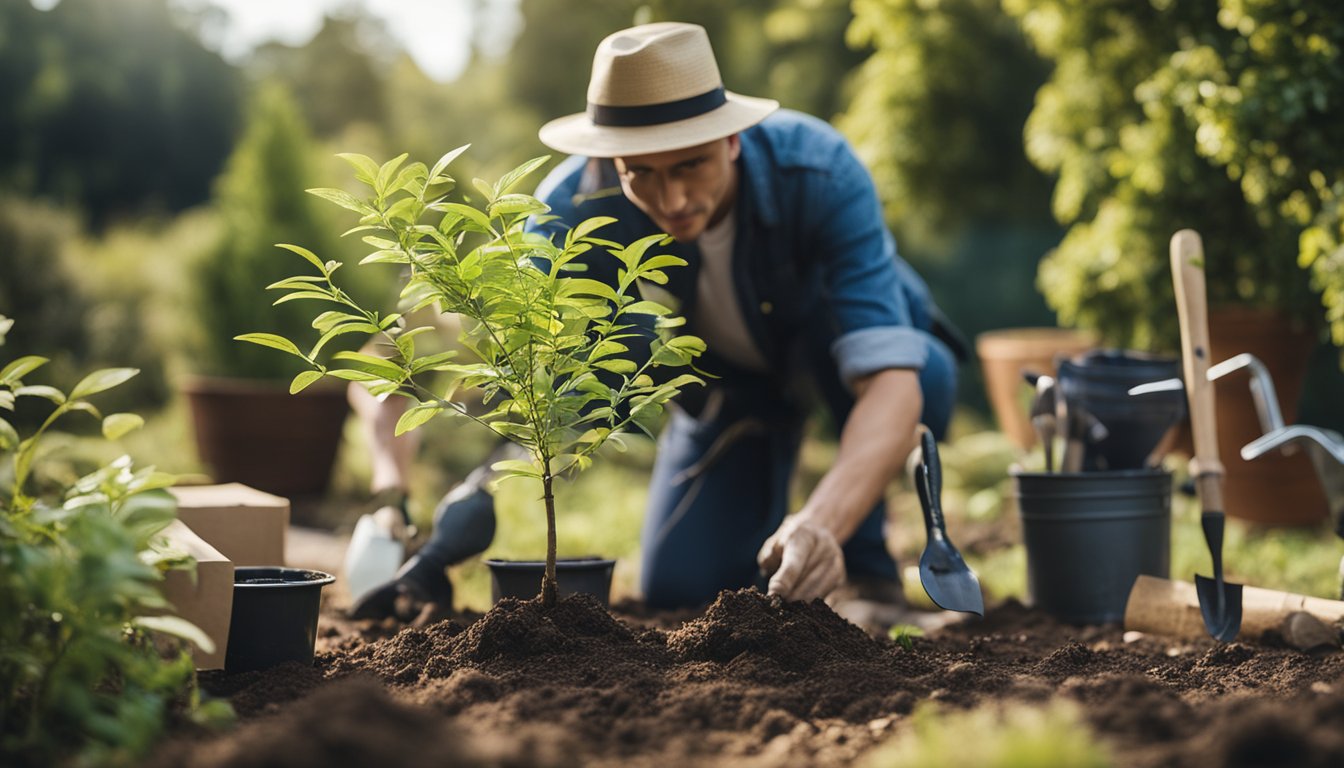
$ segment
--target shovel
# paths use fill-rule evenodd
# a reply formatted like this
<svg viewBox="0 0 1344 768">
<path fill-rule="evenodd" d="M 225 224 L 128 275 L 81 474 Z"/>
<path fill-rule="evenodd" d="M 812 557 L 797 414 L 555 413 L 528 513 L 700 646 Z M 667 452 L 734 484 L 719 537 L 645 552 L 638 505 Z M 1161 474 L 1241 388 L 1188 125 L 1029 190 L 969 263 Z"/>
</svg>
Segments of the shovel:
<svg viewBox="0 0 1344 768">
<path fill-rule="evenodd" d="M 1242 585 L 1224 582 L 1222 563 L 1224 520 L 1222 497 L 1222 479 L 1224 471 L 1218 455 L 1213 384 L 1206 378 L 1210 355 L 1202 245 L 1199 234 L 1187 228 L 1174 234 L 1170 246 L 1171 263 L 1180 325 L 1185 379 L 1195 451 L 1191 466 L 1202 508 L 1201 524 L 1212 557 L 1213 579 L 1196 574 L 1195 583 L 1204 624 L 1210 635 L 1223 642 L 1230 642 L 1239 633 L 1242 616 Z"/>
<path fill-rule="evenodd" d="M 926 547 L 921 557 L 919 568 L 922 585 L 933 602 L 942 609 L 973 613 L 983 617 L 984 605 L 979 582 L 947 535 L 940 500 L 942 484 L 941 466 L 935 439 L 929 430 L 923 429 L 921 433 L 921 458 L 914 471 L 914 481 L 922 506 L 927 538 Z"/>
</svg>

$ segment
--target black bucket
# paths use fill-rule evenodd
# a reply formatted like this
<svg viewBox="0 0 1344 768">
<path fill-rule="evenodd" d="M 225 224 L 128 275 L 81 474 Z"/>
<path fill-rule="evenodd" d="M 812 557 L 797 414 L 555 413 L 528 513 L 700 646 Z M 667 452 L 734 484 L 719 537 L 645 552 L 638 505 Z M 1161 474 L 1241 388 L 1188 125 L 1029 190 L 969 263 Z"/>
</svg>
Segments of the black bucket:
<svg viewBox="0 0 1344 768">
<path fill-rule="evenodd" d="M 1154 356 L 1126 350 L 1098 350 L 1059 363 L 1057 377 L 1060 395 L 1066 398 L 1070 408 L 1078 408 L 1092 415 L 1107 428 L 1107 437 L 1095 443 L 1085 443 L 1082 467 L 1084 471 L 1139 469 L 1145 467 L 1151 454 L 1166 434 L 1185 415 L 1185 393 L 1179 389 L 1132 396 L 1127 393 L 1135 386 L 1180 377 L 1180 361 L 1176 358 Z"/>
<path fill-rule="evenodd" d="M 1027 559 L 1028 591 L 1032 605 L 1062 620 L 1082 624 L 1120 622 L 1130 591 L 1139 573 L 1167 579 L 1170 569 L 1171 473 L 1159 469 L 1081 473 L 1018 473 L 1013 475 L 1013 493 L 1020 512 Z"/>
<path fill-rule="evenodd" d="M 313 659 L 321 592 L 322 587 L 333 582 L 334 576 L 320 571 L 278 567 L 236 567 L 234 579 L 234 596 L 224 669 L 230 673 L 264 669 L 291 661 L 311 663 Z"/>
<path fill-rule="evenodd" d="M 558 596 L 562 597 L 572 594 L 588 594 L 595 597 L 605 606 L 609 605 L 610 588 L 615 560 L 593 557 L 560 559 L 556 560 L 556 576 Z M 540 594 L 545 561 L 513 561 L 488 559 L 484 561 L 490 569 L 491 575 L 492 602 L 498 602 L 501 598 L 509 597 L 525 600 L 533 598 Z"/>
</svg>

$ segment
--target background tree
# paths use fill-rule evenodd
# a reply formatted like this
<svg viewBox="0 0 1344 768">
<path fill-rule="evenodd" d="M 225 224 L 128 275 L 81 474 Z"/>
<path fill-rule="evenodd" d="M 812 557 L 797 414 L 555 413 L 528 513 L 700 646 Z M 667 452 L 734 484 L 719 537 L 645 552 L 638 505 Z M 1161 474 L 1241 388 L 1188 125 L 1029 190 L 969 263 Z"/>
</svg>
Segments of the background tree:
<svg viewBox="0 0 1344 768">
<path fill-rule="evenodd" d="M 1111 344 L 1175 350 L 1178 330 L 1173 314 L 1151 310 L 1172 303 L 1167 252 L 1170 235 L 1185 226 L 1200 230 L 1210 259 L 1207 286 L 1211 304 L 1244 303 L 1280 308 L 1306 321 L 1315 313 L 1302 311 L 1312 303 L 1305 276 L 1296 265 L 1303 224 L 1278 209 L 1282 198 L 1257 191 L 1262 175 L 1245 176 L 1231 155 L 1215 150 L 1221 130 L 1215 122 L 1201 123 L 1203 92 L 1216 96 L 1220 86 L 1191 67 L 1225 55 L 1234 63 L 1254 61 L 1290 80 L 1312 74 L 1295 66 L 1289 46 L 1265 46 L 1253 24 L 1240 24 L 1238 8 L 1269 4 L 1208 0 L 1180 3 L 1158 0 L 1147 3 L 1003 0 L 1040 53 L 1056 64 L 1050 80 L 1041 90 L 1027 127 L 1027 148 L 1034 163 L 1058 177 L 1053 204 L 1056 217 L 1070 228 L 1061 245 L 1041 264 L 1040 287 L 1063 322 L 1097 328 Z M 1275 139 L 1257 126 L 1288 120 L 1301 129 L 1318 109 L 1309 98 L 1293 98 L 1292 110 L 1277 96 L 1255 106 L 1254 141 Z M 1328 3 L 1288 3 L 1283 17 L 1303 33 L 1344 10 Z"/>
<path fill-rule="evenodd" d="M 114 218 L 149 209 L 178 211 L 208 199 L 211 184 L 235 138 L 240 94 L 238 73 L 179 24 L 163 0 L 122 0 L 113 4 L 94 0 L 65 0 L 49 11 L 38 11 L 28 2 L 0 3 L 0 185 L 24 195 L 45 197 L 83 210 L 96 228 Z"/>
<path fill-rule="evenodd" d="M 263 288 L 291 274 L 286 253 L 274 246 L 281 242 L 301 242 L 314 244 L 328 258 L 340 259 L 349 249 L 334 235 L 330 218 L 304 190 L 320 185 L 313 160 L 314 142 L 292 97 L 282 85 L 271 84 L 259 89 L 249 113 L 246 130 L 217 184 L 217 206 L 223 232 L 217 244 L 199 257 L 189 283 L 196 297 L 191 304 L 200 328 L 192 364 L 198 373 L 270 379 L 290 378 L 303 367 L 252 345 L 238 344 L 232 338 L 246 332 L 302 333 L 308 327 L 312 314 L 289 303 L 273 307 Z M 366 284 L 350 286 L 367 302 L 378 287 Z"/>
<path fill-rule="evenodd" d="M 1020 325 L 1053 325 L 1054 319 L 1033 285 L 1040 256 L 1058 242 L 1061 232 L 1049 213 L 1050 182 L 1026 157 L 1021 135 L 1036 90 L 1049 74 L 1049 66 L 1032 52 L 1012 19 L 1003 13 L 997 0 L 949 0 L 933 3 L 910 0 L 856 0 L 848 44 L 869 54 L 851 77 L 851 100 L 835 124 L 849 136 L 873 176 L 901 252 L 927 279 L 938 303 L 968 337 L 989 329 Z M 968 365 L 960 382 L 960 400 L 984 410 L 986 406 L 978 369 Z"/>
</svg>

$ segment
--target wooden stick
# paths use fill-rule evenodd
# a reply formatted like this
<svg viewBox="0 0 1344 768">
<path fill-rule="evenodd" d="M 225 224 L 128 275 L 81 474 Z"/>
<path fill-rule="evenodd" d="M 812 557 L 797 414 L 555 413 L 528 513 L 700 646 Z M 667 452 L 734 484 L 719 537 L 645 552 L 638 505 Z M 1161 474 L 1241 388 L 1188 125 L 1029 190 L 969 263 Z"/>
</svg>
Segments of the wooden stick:
<svg viewBox="0 0 1344 768">
<path fill-rule="evenodd" d="M 1208 638 L 1194 584 L 1140 575 L 1130 593 L 1124 617 L 1124 629 L 1132 630 L 1190 640 Z M 1247 586 L 1243 589 L 1243 609 L 1241 629 L 1237 639 L 1243 641 L 1262 642 L 1269 631 L 1281 632 L 1285 621 L 1294 613 L 1307 613 L 1328 625 L 1344 621 L 1344 601 L 1331 600 Z"/>
</svg>

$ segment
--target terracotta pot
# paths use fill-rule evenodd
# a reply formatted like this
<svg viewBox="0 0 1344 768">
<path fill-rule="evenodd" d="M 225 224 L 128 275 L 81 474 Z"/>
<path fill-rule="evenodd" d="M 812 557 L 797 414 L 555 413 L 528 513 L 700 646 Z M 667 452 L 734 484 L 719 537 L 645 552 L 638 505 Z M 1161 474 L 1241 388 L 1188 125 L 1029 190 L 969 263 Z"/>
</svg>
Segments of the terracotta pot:
<svg viewBox="0 0 1344 768">
<path fill-rule="evenodd" d="M 1056 359 L 1082 353 L 1095 347 L 1097 340 L 1093 333 L 1072 329 L 1040 327 L 1002 329 L 979 334 L 976 338 L 976 347 L 983 371 L 988 396 L 998 424 L 1011 440 L 1025 451 L 1036 445 L 1037 439 L 1029 417 L 1030 404 L 1033 393 L 1023 378 L 1024 371 L 1056 375 Z"/>
<path fill-rule="evenodd" d="M 199 457 L 211 468 L 215 482 L 238 482 L 269 493 L 292 498 L 322 495 L 328 485 L 349 408 L 344 385 L 322 386 L 320 381 L 297 395 L 289 395 L 287 384 L 255 380 L 214 377 L 193 377 L 184 384 L 193 419 Z"/>
<path fill-rule="evenodd" d="M 1290 526 L 1318 524 L 1328 513 L 1327 501 L 1309 457 L 1302 450 L 1289 457 L 1274 453 L 1249 462 L 1240 459 L 1240 448 L 1263 434 L 1249 386 L 1249 372 L 1240 371 L 1215 382 L 1219 454 L 1226 470 L 1224 501 L 1227 514 L 1255 523 Z M 1250 353 L 1260 359 L 1271 373 L 1285 424 L 1295 424 L 1309 360 L 1317 341 L 1314 333 L 1269 310 L 1241 307 L 1230 307 L 1210 310 L 1211 363 L 1220 362 L 1240 353 Z"/>
</svg>

